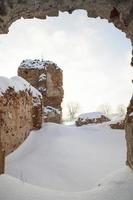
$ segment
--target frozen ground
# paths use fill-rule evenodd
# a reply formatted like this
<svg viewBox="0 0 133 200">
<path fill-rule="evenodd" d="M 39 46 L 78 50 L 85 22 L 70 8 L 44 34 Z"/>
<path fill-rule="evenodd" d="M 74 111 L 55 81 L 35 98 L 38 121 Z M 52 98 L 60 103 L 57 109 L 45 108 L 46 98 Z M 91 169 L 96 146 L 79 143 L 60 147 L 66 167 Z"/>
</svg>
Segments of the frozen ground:
<svg viewBox="0 0 133 200">
<path fill-rule="evenodd" d="M 124 166 L 126 150 L 125 145 L 124 131 L 110 129 L 107 125 L 91 125 L 80 127 L 60 125 L 56 124 L 49 123 L 44 125 L 42 129 L 38 131 L 33 131 L 23 145 L 19 148 L 13 153 L 8 156 L 6 162 L 6 173 L 7 173 L 23 181 L 50 189 L 66 191 L 72 191 L 76 192 L 83 191 L 87 190 L 95 186 L 100 179 L 108 175 L 113 171 L 118 169 Z"/>
<path fill-rule="evenodd" d="M 126 168 L 126 167 L 119 171 L 125 164 L 126 151 L 124 135 L 124 131 L 120 130 L 111 130 L 107 124 L 97 125 L 89 125 L 80 127 L 60 125 L 49 123 L 44 125 L 42 129 L 38 131 L 33 131 L 25 142 L 13 153 L 8 156 L 6 160 L 6 173 L 10 174 L 0 176 L 0 200 L 68 200 L 125 200 L 132 200 L 133 192 L 132 188 L 133 182 L 133 174 L 130 169 Z M 100 180 L 103 179 L 111 173 L 118 170 L 114 175 L 102 181 Z"/>
<path fill-rule="evenodd" d="M 125 168 L 121 170 L 120 170 L 110 177 L 109 177 L 101 182 L 101 185 L 95 187 L 95 189 L 82 192 L 65 192 L 53 190 L 49 190 L 44 188 L 40 188 L 36 186 L 30 185 L 12 177 L 5 175 L 0 176 L 0 200 L 132 200 L 133 198 L 133 188 L 132 190 L 133 182 L 133 173 L 129 168 Z"/>
</svg>

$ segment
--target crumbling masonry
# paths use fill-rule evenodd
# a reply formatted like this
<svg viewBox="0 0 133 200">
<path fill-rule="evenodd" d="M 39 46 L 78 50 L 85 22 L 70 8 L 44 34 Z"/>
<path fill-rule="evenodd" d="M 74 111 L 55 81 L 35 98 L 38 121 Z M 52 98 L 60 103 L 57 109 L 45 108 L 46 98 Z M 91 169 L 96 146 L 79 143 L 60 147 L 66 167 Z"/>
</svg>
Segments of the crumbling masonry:
<svg viewBox="0 0 133 200">
<path fill-rule="evenodd" d="M 63 98 L 64 93 L 63 88 L 63 74 L 61 69 L 54 63 L 50 61 L 41 61 L 36 59 L 34 60 L 23 60 L 18 69 L 18 75 L 25 79 L 41 93 L 43 98 L 43 118 L 44 122 L 48 122 L 61 123 L 62 121 L 62 110 L 61 105 Z"/>
</svg>

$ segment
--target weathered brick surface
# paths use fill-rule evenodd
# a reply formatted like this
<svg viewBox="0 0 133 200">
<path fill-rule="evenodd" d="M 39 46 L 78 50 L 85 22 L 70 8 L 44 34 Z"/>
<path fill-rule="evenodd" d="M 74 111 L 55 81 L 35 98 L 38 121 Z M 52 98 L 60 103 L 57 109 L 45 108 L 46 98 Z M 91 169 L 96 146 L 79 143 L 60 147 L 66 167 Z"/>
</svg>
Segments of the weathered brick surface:
<svg viewBox="0 0 133 200">
<path fill-rule="evenodd" d="M 25 139 L 29 134 L 30 130 L 40 128 L 42 122 L 41 117 L 41 105 L 38 105 L 38 107 L 33 105 L 33 98 L 31 93 L 29 92 L 22 91 L 16 92 L 12 89 L 10 88 L 3 94 L 5 95 L 0 96 L 0 126 L 1 142 L 6 154 L 6 155 L 15 150 Z"/>
</svg>

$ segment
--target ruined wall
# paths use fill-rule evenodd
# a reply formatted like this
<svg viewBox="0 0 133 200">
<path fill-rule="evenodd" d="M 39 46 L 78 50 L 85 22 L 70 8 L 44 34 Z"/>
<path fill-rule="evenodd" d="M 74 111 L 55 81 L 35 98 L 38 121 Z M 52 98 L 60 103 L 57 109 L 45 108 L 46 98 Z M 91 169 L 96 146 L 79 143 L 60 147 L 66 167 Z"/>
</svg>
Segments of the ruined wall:
<svg viewBox="0 0 133 200">
<path fill-rule="evenodd" d="M 127 145 L 127 165 L 129 165 L 133 170 L 133 97 L 132 97 L 129 105 L 127 109 L 127 113 L 125 121 L 126 139 Z"/>
<path fill-rule="evenodd" d="M 43 104 L 44 108 L 43 109 L 44 117 L 44 121 L 46 122 L 50 122 L 61 123 L 62 121 L 62 110 L 61 105 L 63 98 L 64 93 L 63 88 L 63 74 L 61 69 L 54 63 L 50 61 L 42 61 L 35 59 L 37 60 L 24 60 L 20 65 L 18 69 L 18 75 L 24 78 L 25 79 L 41 93 L 43 98 Z"/>
<path fill-rule="evenodd" d="M 125 129 L 125 119 L 120 119 L 120 120 L 115 122 L 115 121 L 112 123 L 110 123 L 110 127 L 113 129 Z"/>
<path fill-rule="evenodd" d="M 1 140 L 0 142 L 0 174 L 3 174 L 4 173 L 5 165 L 5 153 L 2 147 Z"/>
<path fill-rule="evenodd" d="M 11 152 L 15 149 L 22 143 L 29 133 L 29 132 L 32 128 L 33 127 L 31 114 L 32 104 L 31 105 L 32 99 L 32 95 L 30 95 L 26 93 L 23 91 L 21 91 L 17 93 L 12 89 L 10 89 L 6 91 L 6 93 L 2 96 L 0 98 L 0 121 L 1 137 L 2 145 L 7 154 Z"/>
<path fill-rule="evenodd" d="M 41 95 L 39 98 L 39 93 L 34 94 L 36 91 L 30 87 L 29 86 L 25 81 L 23 82 L 22 78 L 17 78 L 10 80 L 6 78 L 0 78 L 0 82 L 2 81 L 3 84 L 6 85 L 6 89 L 0 88 L 2 91 L 0 94 L 0 134 L 1 144 L 4 151 L 6 155 L 15 150 L 25 139 L 29 134 L 30 130 L 37 129 L 41 127 L 42 122 L 42 118 Z"/>
</svg>

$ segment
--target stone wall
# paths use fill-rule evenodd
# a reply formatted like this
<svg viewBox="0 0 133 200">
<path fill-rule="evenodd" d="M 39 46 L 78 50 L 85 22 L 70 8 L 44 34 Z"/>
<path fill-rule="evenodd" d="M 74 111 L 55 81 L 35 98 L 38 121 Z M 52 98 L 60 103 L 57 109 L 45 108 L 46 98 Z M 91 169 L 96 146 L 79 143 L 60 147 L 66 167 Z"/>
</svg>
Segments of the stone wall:
<svg viewBox="0 0 133 200">
<path fill-rule="evenodd" d="M 6 84 L 6 89 L 0 88 L 1 93 L 0 94 L 0 136 L 2 148 L 4 150 L 5 154 L 6 155 L 15 150 L 25 139 L 29 134 L 30 131 L 34 129 L 38 129 L 41 127 L 42 123 L 42 109 L 41 98 L 41 94 L 33 88 L 29 86 L 29 85 L 26 81 L 21 78 L 16 77 L 15 79 L 9 80 L 5 78 L 0 80 L 4 85 L 5 86 Z"/>
<path fill-rule="evenodd" d="M 43 108 L 44 114 L 44 121 L 46 122 L 50 122 L 61 123 L 62 121 L 62 110 L 61 105 L 63 98 L 64 93 L 63 88 L 63 74 L 61 69 L 54 63 L 50 61 L 42 61 L 35 59 L 37 60 L 24 60 L 20 65 L 18 69 L 18 75 L 24 78 L 41 93 L 43 98 L 43 102 L 44 110 Z"/>
<path fill-rule="evenodd" d="M 125 123 L 126 136 L 127 148 L 127 165 L 131 167 L 133 170 L 133 97 L 132 97 L 129 105 L 127 109 L 127 113 Z"/>
<path fill-rule="evenodd" d="M 125 119 L 123 119 L 112 123 L 110 123 L 110 127 L 113 129 L 125 129 Z"/>
<path fill-rule="evenodd" d="M 3 174 L 4 173 L 5 165 L 5 153 L 2 147 L 1 140 L 0 142 L 0 174 Z"/>
</svg>

